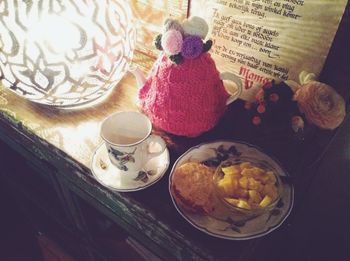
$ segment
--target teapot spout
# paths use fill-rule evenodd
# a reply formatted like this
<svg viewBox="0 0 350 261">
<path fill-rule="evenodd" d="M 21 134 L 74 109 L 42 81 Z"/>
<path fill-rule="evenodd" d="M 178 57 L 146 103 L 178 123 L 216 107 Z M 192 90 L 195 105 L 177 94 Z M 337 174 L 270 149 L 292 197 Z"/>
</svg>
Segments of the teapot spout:
<svg viewBox="0 0 350 261">
<path fill-rule="evenodd" d="M 145 84 L 146 80 L 146 78 L 143 73 L 138 66 L 134 65 L 131 65 L 129 69 L 130 72 L 135 76 L 138 87 L 140 88 Z"/>
</svg>

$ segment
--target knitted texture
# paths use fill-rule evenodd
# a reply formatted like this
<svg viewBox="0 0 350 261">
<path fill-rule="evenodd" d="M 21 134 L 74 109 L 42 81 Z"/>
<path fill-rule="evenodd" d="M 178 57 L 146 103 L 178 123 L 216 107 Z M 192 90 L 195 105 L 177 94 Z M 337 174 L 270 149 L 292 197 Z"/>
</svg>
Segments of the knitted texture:
<svg viewBox="0 0 350 261">
<path fill-rule="evenodd" d="M 172 63 L 166 55 L 162 53 L 152 70 L 144 85 L 139 92 L 140 103 L 143 110 L 149 117 L 155 126 L 164 130 L 170 133 L 182 136 L 195 137 L 207 131 L 215 126 L 225 110 L 226 106 L 226 102 L 229 96 L 224 87 L 214 62 L 209 53 L 204 53 L 194 59 L 186 59 L 179 65 Z"/>
</svg>

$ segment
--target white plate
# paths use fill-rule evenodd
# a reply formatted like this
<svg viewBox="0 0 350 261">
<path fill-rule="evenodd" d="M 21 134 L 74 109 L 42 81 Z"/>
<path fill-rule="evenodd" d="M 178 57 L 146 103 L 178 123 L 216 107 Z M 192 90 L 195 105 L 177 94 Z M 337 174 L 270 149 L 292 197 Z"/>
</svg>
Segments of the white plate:
<svg viewBox="0 0 350 261">
<path fill-rule="evenodd" d="M 178 158 L 173 167 L 169 177 L 169 190 L 173 203 L 180 214 L 192 225 L 196 228 L 212 236 L 232 240 L 245 240 L 263 236 L 271 232 L 280 226 L 290 213 L 293 205 L 294 197 L 294 187 L 288 182 L 283 182 L 283 193 L 280 200 L 275 209 L 270 212 L 246 221 L 245 218 L 236 214 L 230 213 L 226 207 L 218 201 L 214 212 L 209 214 L 195 214 L 187 211 L 177 204 L 172 195 L 172 176 L 176 168 L 187 162 L 196 162 L 217 163 L 226 155 L 234 155 L 238 153 L 243 156 L 258 158 L 267 162 L 279 172 L 282 177 L 282 181 L 289 179 L 283 177 L 288 177 L 287 173 L 276 161 L 256 147 L 247 143 L 227 141 L 218 141 L 214 142 L 201 144 L 190 149 Z"/>
<path fill-rule="evenodd" d="M 169 164 L 169 153 L 167 147 L 161 155 L 155 157 L 148 161 L 144 168 L 142 173 L 139 172 L 138 178 L 132 179 L 127 178 L 128 172 L 122 171 L 120 170 L 111 163 L 109 159 L 108 154 L 105 144 L 106 143 L 102 143 L 96 150 L 93 156 L 91 168 L 93 176 L 95 177 L 98 182 L 114 191 L 125 192 L 135 191 L 144 189 L 152 185 L 162 178 L 168 168 Z"/>
</svg>

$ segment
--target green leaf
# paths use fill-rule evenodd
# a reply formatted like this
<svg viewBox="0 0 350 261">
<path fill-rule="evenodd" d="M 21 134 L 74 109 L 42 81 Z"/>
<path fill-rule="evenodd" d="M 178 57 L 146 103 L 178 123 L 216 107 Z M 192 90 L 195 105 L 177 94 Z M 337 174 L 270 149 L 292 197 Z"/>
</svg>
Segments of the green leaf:
<svg viewBox="0 0 350 261">
<path fill-rule="evenodd" d="M 179 64 L 183 61 L 183 58 L 181 54 L 182 53 L 174 55 L 169 56 L 169 59 L 173 62 L 178 65 Z"/>
<path fill-rule="evenodd" d="M 276 207 L 278 208 L 282 208 L 284 206 L 283 199 L 280 199 L 277 204 Z"/>
<path fill-rule="evenodd" d="M 244 227 L 246 223 L 246 222 L 242 220 L 243 221 L 235 221 L 233 224 L 238 227 Z"/>
<path fill-rule="evenodd" d="M 111 151 L 113 155 L 118 156 L 124 155 L 125 154 L 115 149 L 111 148 Z"/>
<path fill-rule="evenodd" d="M 148 177 L 146 172 L 144 171 L 139 171 L 138 176 L 135 178 L 134 179 L 135 181 L 139 181 L 146 182 L 148 181 Z"/>
<path fill-rule="evenodd" d="M 163 34 L 160 34 L 156 36 L 154 40 L 154 43 L 157 49 L 161 51 L 163 50 L 161 43 L 162 35 Z"/>
<path fill-rule="evenodd" d="M 205 44 L 203 46 L 203 52 L 208 52 L 211 48 L 213 44 L 213 41 L 211 40 L 207 40 Z"/>
<path fill-rule="evenodd" d="M 238 221 L 233 220 L 231 217 L 229 217 L 224 220 L 232 225 L 239 227 L 241 227 L 245 226 L 246 222 L 246 220 L 242 220 Z"/>
<path fill-rule="evenodd" d="M 277 216 L 281 214 L 281 210 L 277 209 L 274 209 L 270 211 L 270 214 L 273 216 Z"/>
<path fill-rule="evenodd" d="M 221 145 L 217 148 L 217 151 L 224 154 L 225 153 L 226 153 L 228 152 L 224 149 L 224 145 L 223 144 Z"/>
<path fill-rule="evenodd" d="M 241 230 L 238 228 L 234 226 L 229 227 L 232 228 L 230 229 L 238 233 L 241 233 Z"/>
</svg>

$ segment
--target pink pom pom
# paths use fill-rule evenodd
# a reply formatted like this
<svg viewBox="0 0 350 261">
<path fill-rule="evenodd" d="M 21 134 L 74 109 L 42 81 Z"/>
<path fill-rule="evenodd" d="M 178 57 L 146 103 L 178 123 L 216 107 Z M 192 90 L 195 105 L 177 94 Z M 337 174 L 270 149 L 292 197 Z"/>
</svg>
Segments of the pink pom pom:
<svg viewBox="0 0 350 261">
<path fill-rule="evenodd" d="M 161 44 L 163 48 L 164 51 L 169 55 L 173 55 L 177 54 L 181 51 L 183 40 L 181 32 L 180 32 L 176 30 L 169 30 L 162 36 L 162 40 Z"/>
</svg>

